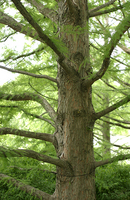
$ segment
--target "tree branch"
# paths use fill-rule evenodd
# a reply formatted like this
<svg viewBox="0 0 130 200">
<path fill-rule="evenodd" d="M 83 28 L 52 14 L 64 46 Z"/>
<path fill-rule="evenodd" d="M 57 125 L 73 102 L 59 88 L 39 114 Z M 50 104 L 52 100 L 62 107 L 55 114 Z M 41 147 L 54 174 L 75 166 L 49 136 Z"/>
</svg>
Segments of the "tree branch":
<svg viewBox="0 0 130 200">
<path fill-rule="evenodd" d="M 31 3 L 31 5 L 35 6 L 36 8 L 39 12 L 40 13 L 46 17 L 50 19 L 54 22 L 57 23 L 58 21 L 58 13 L 57 15 L 56 11 L 53 10 L 48 8 L 45 8 L 43 4 L 39 2 L 38 2 L 35 0 L 26 0 Z"/>
<path fill-rule="evenodd" d="M 124 81 L 123 81 L 117 77 L 115 78 L 119 81 L 118 82 L 122 84 L 122 83 L 127 86 L 130 87 L 130 84 Z M 129 67 L 130 67 L 130 66 L 129 65 Z"/>
<path fill-rule="evenodd" d="M 8 135 L 6 134 L 21 136 L 25 136 L 23 137 L 38 139 L 50 142 L 53 144 L 55 143 L 55 137 L 53 135 L 44 133 L 34 132 L 26 131 L 17 129 L 7 128 L 0 128 L 0 135 Z"/>
<path fill-rule="evenodd" d="M 120 63 L 121 64 L 126 65 L 124 66 L 130 67 L 130 65 L 124 63 L 117 59 L 113 57 L 110 58 L 114 60 L 115 60 L 115 61 Z M 91 46 L 96 49 L 96 50 L 101 52 L 101 50 L 91 43 L 90 44 Z"/>
<path fill-rule="evenodd" d="M 95 135 L 94 133 L 94 137 L 98 139 L 98 140 L 105 141 L 107 143 L 108 143 L 109 147 L 111 145 L 117 147 L 119 147 L 121 149 L 130 149 L 130 147 L 126 146 L 124 148 L 123 146 L 111 143 L 106 140 L 100 138 L 96 136 Z M 108 144 L 106 144 L 106 145 L 107 145 Z"/>
<path fill-rule="evenodd" d="M 13 58 L 13 57 L 10 56 L 5 59 L 1 60 L 0 61 L 0 62 L 4 62 L 10 59 L 15 60 L 19 59 L 20 58 L 27 57 L 43 50 L 44 50 L 44 47 L 40 47 L 42 48 L 39 48 L 29 53 L 23 54 Z"/>
<path fill-rule="evenodd" d="M 1 37 L 0 43 L 5 42 L 8 38 L 16 33 L 16 31 L 13 32 L 7 35 L 2 38 Z"/>
<path fill-rule="evenodd" d="M 19 149 L 13 150 L 0 146 L 0 157 L 26 157 L 35 159 L 39 161 L 45 162 L 56 165 L 57 166 L 63 168 L 69 168 L 69 166 L 68 162 L 64 161 L 66 160 L 55 159 L 49 156 L 44 155 L 36 152 L 32 150 Z"/>
<path fill-rule="evenodd" d="M 0 11 L 0 23 L 7 25 L 14 30 L 23 34 L 32 38 L 41 42 L 45 41 L 44 40 L 44 39 L 46 40 L 46 44 L 48 44 L 50 43 L 49 47 L 50 46 L 55 52 L 55 48 L 57 49 L 53 43 L 44 33 L 41 28 L 40 26 L 40 28 L 41 32 L 39 34 L 42 36 L 40 37 L 36 31 L 29 27 L 27 27 L 21 24 L 15 20 L 11 17 L 7 15 Z M 59 57 L 58 61 L 61 66 L 66 72 L 70 73 L 74 73 L 74 70 L 73 70 L 64 64 L 66 63 L 62 62 L 64 61 L 64 57 L 60 51 L 59 51 L 55 53 L 60 56 Z M 53 48 L 54 46 L 54 50 Z M 59 52 L 59 54 L 57 53 Z M 39 28 L 39 25 L 38 26 Z M 45 35 L 45 38 L 44 37 Z"/>
<path fill-rule="evenodd" d="M 116 0 L 112 0 L 106 3 L 96 7 L 96 8 L 89 10 L 90 14 L 93 12 L 95 12 L 110 5 L 114 3 Z"/>
<path fill-rule="evenodd" d="M 55 78 L 45 75 L 39 75 L 28 72 L 27 71 L 17 70 L 6 67 L 0 65 L 0 68 L 3 69 L 4 69 L 11 72 L 22 74 L 30 76 L 36 78 L 43 78 L 51 81 L 57 83 L 57 80 Z"/>
<path fill-rule="evenodd" d="M 89 14 L 89 18 L 98 16 L 109 13 L 116 11 L 123 8 L 126 4 L 125 2 L 122 6 L 119 6 L 109 9 L 98 12 L 90 12 Z"/>
<path fill-rule="evenodd" d="M 25 8 L 21 2 L 19 1 L 21 0 L 11 0 L 22 15 L 29 23 L 30 24 L 31 24 L 34 29 L 35 29 L 39 36 L 42 40 L 44 42 L 57 54 L 60 58 L 64 58 L 64 56 L 62 54 L 57 48 L 50 38 L 45 34 L 43 30 L 36 22 Z"/>
<path fill-rule="evenodd" d="M 27 185 L 11 177 L 4 174 L 0 174 L 0 180 L 6 180 L 6 182 L 7 182 L 21 190 L 31 195 L 40 199 L 49 200 L 53 200 L 53 197 L 50 195 L 44 192 L 29 185 Z"/>
<path fill-rule="evenodd" d="M 111 117 L 105 116 L 103 117 L 108 118 L 115 121 L 120 122 L 118 123 L 130 124 L 130 121 L 123 120 L 119 120 Z"/>
<path fill-rule="evenodd" d="M 125 47 L 125 46 L 120 43 L 118 45 L 122 50 L 128 54 L 130 54 L 130 48 Z"/>
<path fill-rule="evenodd" d="M 4 14 L 4 13 L 0 11 L 0 23 L 4 24 L 8 26 L 17 32 L 22 33 L 25 35 L 26 35 L 36 40 L 41 41 L 43 40 L 38 36 L 38 35 L 36 31 L 32 29 L 21 24 L 15 20 L 11 17 L 6 14 Z"/>
<path fill-rule="evenodd" d="M 7 94 L 0 92 L 0 99 L 14 101 L 26 101 L 30 100 L 35 101 L 41 104 L 43 107 L 47 112 L 53 121 L 55 121 L 56 117 L 56 114 L 54 110 L 51 106 L 46 99 L 37 94 L 31 93 L 25 93 L 16 95 L 8 94 Z"/>
<path fill-rule="evenodd" d="M 105 109 L 99 112 L 94 114 L 94 117 L 96 120 L 105 115 L 113 111 L 114 110 L 115 110 L 119 107 L 129 102 L 130 100 L 130 95 L 128 95 L 128 96 L 120 101 Z"/>
<path fill-rule="evenodd" d="M 110 84 L 106 82 L 106 81 L 102 79 L 103 82 L 108 86 L 115 90 L 120 91 L 120 93 L 121 93 L 127 96 L 127 93 L 122 91 L 118 90 L 118 88 L 116 88 Z"/>
<path fill-rule="evenodd" d="M 0 105 L 1 108 L 12 108 L 10 109 L 14 108 L 18 109 L 23 112 L 27 115 L 31 116 L 38 119 L 45 121 L 52 125 L 55 129 L 56 128 L 55 124 L 50 120 L 41 116 L 42 115 L 38 115 L 31 113 L 28 112 L 18 106 L 10 105 L 6 106 L 8 105 Z"/>
<path fill-rule="evenodd" d="M 100 161 L 96 162 L 95 163 L 95 168 L 96 168 L 103 165 L 113 163 L 113 162 L 125 160 L 130 159 L 130 154 L 126 154 L 122 155 L 119 155 L 112 158 Z"/>
<path fill-rule="evenodd" d="M 117 126 L 127 129 L 130 129 L 130 125 L 129 127 L 127 126 L 122 125 L 119 123 L 114 123 L 106 120 L 100 119 L 101 120 L 107 123 Z"/>
<path fill-rule="evenodd" d="M 130 15 L 127 16 L 129 17 L 127 17 L 121 21 L 117 27 L 116 26 L 116 31 L 113 35 L 110 41 L 104 50 L 104 52 L 106 52 L 104 56 L 104 58 L 101 69 L 95 74 L 93 74 L 89 81 L 92 84 L 97 80 L 101 78 L 105 73 L 108 68 L 111 56 L 112 53 L 117 44 L 123 35 L 130 27 Z"/>
</svg>

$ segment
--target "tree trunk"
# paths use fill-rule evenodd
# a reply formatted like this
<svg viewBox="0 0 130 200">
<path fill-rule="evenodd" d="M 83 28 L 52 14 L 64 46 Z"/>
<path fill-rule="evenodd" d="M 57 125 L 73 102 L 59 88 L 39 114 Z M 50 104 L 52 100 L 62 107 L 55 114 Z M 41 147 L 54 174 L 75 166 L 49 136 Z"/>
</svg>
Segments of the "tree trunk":
<svg viewBox="0 0 130 200">
<path fill-rule="evenodd" d="M 58 64 L 58 77 L 57 75 L 59 94 L 57 124 L 57 130 L 56 135 L 58 142 L 58 147 L 57 154 L 59 158 L 68 161 L 70 168 L 66 169 L 57 168 L 57 181 L 55 193 L 55 200 L 95 200 L 95 166 L 94 162 L 93 141 L 93 130 L 94 122 L 93 118 L 94 110 L 92 105 L 91 92 L 91 86 L 84 88 L 82 83 L 84 78 L 88 76 L 91 71 L 89 59 L 89 49 L 88 32 L 86 24 L 87 15 L 86 14 L 87 5 L 83 1 L 79 1 L 74 5 L 73 1 L 69 8 L 67 4 L 60 0 L 60 11 L 59 9 L 60 17 L 60 36 L 65 44 L 69 48 L 69 53 L 67 57 L 64 62 L 72 69 L 74 73 L 68 73 Z M 64 26 L 64 31 L 63 28 L 63 24 Z"/>
</svg>

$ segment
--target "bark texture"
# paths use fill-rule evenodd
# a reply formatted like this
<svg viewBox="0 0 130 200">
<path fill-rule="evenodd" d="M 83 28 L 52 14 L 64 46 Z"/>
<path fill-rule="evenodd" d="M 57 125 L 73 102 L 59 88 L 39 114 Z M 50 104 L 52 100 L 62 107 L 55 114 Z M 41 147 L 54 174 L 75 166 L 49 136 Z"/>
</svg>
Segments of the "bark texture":
<svg viewBox="0 0 130 200">
<path fill-rule="evenodd" d="M 95 169 L 93 149 L 93 130 L 94 122 L 93 118 L 94 112 L 92 104 L 91 95 L 91 87 L 89 86 L 84 88 L 83 85 L 84 78 L 91 74 L 91 68 L 89 60 L 88 30 L 86 25 L 87 15 L 87 5 L 86 1 L 60 1 L 59 5 L 60 21 L 60 36 L 67 47 L 68 47 L 69 51 L 68 57 L 64 61 L 69 68 L 73 69 L 73 73 L 67 73 L 59 64 L 58 69 L 58 74 L 57 78 L 59 89 L 58 115 L 57 118 L 57 131 L 55 135 L 58 141 L 58 145 L 57 154 L 60 159 L 65 160 L 70 164 L 70 168 L 66 169 L 62 169 L 57 166 L 57 183 L 55 193 L 55 198 L 58 200 L 95 200 L 95 175 L 94 173 Z"/>
</svg>

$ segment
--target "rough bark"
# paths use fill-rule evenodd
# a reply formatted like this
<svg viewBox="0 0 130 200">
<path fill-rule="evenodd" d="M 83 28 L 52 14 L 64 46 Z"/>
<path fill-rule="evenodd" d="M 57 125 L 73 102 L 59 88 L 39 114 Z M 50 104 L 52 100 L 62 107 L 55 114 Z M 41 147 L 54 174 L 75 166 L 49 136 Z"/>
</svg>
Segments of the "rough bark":
<svg viewBox="0 0 130 200">
<path fill-rule="evenodd" d="M 60 19 L 60 30 L 61 28 L 60 36 L 63 40 L 69 50 L 69 55 L 64 61 L 66 65 L 73 69 L 75 73 L 71 74 L 67 73 L 59 64 L 58 69 L 58 75 L 57 77 L 59 94 L 58 109 L 58 114 L 56 122 L 57 128 L 56 136 L 58 143 L 58 147 L 57 154 L 60 159 L 69 162 L 70 166 L 69 170 L 57 167 L 57 180 L 56 189 L 54 195 L 56 200 L 78 200 L 82 199 L 87 200 L 95 200 L 95 166 L 93 150 L 93 130 L 94 122 L 93 117 L 94 111 L 92 106 L 91 95 L 91 87 L 89 86 L 85 88 L 83 86 L 84 77 L 89 76 L 91 72 L 91 67 L 89 61 L 89 55 L 88 32 L 87 27 L 85 21 L 88 19 L 86 9 L 87 11 L 87 3 L 83 1 L 76 1 L 75 3 L 67 0 L 65 4 L 64 1 L 60 1 L 59 5 Z M 82 33 L 79 34 L 78 25 L 82 28 Z M 71 29 L 72 33 L 67 32 L 69 27 Z M 63 30 L 62 24 L 67 28 Z M 85 62 L 83 61 L 88 60 Z"/>
</svg>

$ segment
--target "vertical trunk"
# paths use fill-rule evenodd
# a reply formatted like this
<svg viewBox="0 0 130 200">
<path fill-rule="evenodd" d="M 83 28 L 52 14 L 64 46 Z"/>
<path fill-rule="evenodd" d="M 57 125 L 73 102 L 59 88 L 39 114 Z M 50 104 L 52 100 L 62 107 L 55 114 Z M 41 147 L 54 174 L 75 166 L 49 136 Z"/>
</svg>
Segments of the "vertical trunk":
<svg viewBox="0 0 130 200">
<path fill-rule="evenodd" d="M 88 30 L 86 25 L 87 17 L 87 1 L 82 0 L 74 1 L 65 1 L 61 0 L 59 5 L 60 21 L 60 36 L 68 48 L 69 49 L 69 53 L 65 61 L 66 65 L 74 69 L 75 73 L 71 74 L 66 73 L 59 65 L 58 68 L 58 77 L 57 77 L 59 89 L 58 115 L 57 118 L 57 131 L 56 135 L 58 142 L 58 149 L 57 153 L 60 159 L 66 160 L 70 165 L 71 170 L 65 169 L 57 168 L 57 181 L 55 193 L 55 200 L 95 200 L 95 167 L 94 163 L 93 142 L 93 131 L 94 121 L 92 117 L 94 112 L 91 99 L 91 87 L 83 88 L 82 85 L 84 77 L 88 76 L 91 70 L 89 60 L 89 53 Z"/>
</svg>

